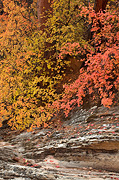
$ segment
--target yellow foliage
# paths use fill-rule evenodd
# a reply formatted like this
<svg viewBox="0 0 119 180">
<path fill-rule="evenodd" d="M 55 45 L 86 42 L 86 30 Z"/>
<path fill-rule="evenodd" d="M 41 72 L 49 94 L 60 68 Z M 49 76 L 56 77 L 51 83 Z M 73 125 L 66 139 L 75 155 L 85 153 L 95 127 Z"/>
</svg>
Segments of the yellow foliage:
<svg viewBox="0 0 119 180">
<path fill-rule="evenodd" d="M 67 43 L 72 43 L 77 42 L 83 47 L 86 43 L 84 36 L 86 27 L 85 26 L 84 19 L 79 15 L 81 10 L 78 6 L 84 3 L 83 1 L 75 0 L 70 1 L 68 0 L 54 0 L 52 5 L 53 11 L 53 15 L 48 14 L 48 18 L 46 23 L 46 27 L 45 31 L 39 31 L 39 26 L 37 21 L 36 10 L 36 0 L 35 0 L 31 7 L 27 8 L 23 6 L 18 5 L 12 0 L 4 0 L 3 2 L 5 14 L 0 17 L 0 23 L 2 24 L 2 28 L 0 25 L 0 50 L 1 54 L 0 67 L 0 105 L 1 103 L 0 112 L 1 126 L 4 119 L 9 119 L 8 123 L 13 129 L 17 129 L 22 130 L 29 127 L 33 128 L 36 126 L 40 126 L 50 120 L 56 110 L 49 107 L 56 100 L 60 99 L 62 95 L 63 79 L 65 76 L 67 68 L 69 68 L 71 60 L 66 58 L 62 59 L 59 58 L 59 54 L 62 47 Z"/>
</svg>

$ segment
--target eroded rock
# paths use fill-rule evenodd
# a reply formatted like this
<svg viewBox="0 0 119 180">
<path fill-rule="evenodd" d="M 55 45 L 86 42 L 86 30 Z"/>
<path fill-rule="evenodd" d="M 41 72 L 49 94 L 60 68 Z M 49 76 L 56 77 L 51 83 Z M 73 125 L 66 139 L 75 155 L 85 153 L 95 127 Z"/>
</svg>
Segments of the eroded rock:
<svg viewBox="0 0 119 180">
<path fill-rule="evenodd" d="M 97 108 L 96 106 L 88 110 L 78 109 L 69 116 L 68 120 L 64 121 L 60 128 L 41 129 L 37 129 L 30 133 L 26 132 L 21 133 L 17 135 L 6 136 L 2 134 L 2 139 L 0 143 L 0 177 L 4 179 L 40 179 L 42 180 L 47 179 L 52 180 L 57 179 L 66 180 L 70 179 L 74 180 L 99 179 L 103 179 L 110 180 L 115 178 L 119 179 L 119 107 L 115 107 L 109 109 L 102 107 Z"/>
</svg>

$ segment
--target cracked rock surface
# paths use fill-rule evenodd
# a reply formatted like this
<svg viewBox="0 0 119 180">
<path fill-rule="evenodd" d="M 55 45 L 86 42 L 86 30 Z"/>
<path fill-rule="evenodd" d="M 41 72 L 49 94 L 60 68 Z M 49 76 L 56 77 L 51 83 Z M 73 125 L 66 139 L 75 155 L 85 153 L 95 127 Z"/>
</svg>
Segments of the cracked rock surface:
<svg viewBox="0 0 119 180">
<path fill-rule="evenodd" d="M 88 110 L 76 109 L 71 113 L 69 117 L 62 122 L 60 126 L 56 127 L 52 127 L 45 129 L 36 129 L 32 132 L 24 132 L 20 133 L 7 129 L 1 128 L 0 131 L 0 180 L 6 179 L 25 180 L 53 180 L 57 179 L 62 180 L 101 180 L 103 179 L 108 180 L 115 179 L 119 179 L 119 106 L 108 109 L 103 107 L 104 106 L 98 107 L 95 106 Z"/>
</svg>

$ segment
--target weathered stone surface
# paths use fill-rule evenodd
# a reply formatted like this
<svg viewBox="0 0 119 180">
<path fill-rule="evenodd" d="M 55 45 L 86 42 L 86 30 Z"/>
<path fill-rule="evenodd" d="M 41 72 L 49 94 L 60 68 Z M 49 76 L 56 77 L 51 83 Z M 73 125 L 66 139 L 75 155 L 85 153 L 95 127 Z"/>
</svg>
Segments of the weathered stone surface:
<svg viewBox="0 0 119 180">
<path fill-rule="evenodd" d="M 25 179 L 29 180 L 34 179 L 46 180 L 44 179 L 52 180 L 56 179 L 61 180 L 84 180 L 88 179 L 95 180 L 99 180 L 103 179 L 110 180 L 115 178 L 119 179 L 119 107 L 116 107 L 108 109 L 103 107 L 96 107 L 96 106 L 88 110 L 78 109 L 71 113 L 69 117 L 60 125 L 62 126 L 57 128 L 43 129 L 36 129 L 32 132 L 24 132 L 19 134 L 9 133 L 9 135 L 1 130 L 0 155 L 0 175 L 1 179 Z"/>
</svg>

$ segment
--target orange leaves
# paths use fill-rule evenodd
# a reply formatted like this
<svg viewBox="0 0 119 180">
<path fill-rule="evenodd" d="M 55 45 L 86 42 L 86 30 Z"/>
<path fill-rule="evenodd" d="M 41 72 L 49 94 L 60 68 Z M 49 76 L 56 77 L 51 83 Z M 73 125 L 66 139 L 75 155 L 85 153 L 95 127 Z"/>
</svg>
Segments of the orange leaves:
<svg viewBox="0 0 119 180">
<path fill-rule="evenodd" d="M 59 58 L 63 59 L 64 54 L 66 57 L 66 55 L 75 56 L 79 55 L 83 52 L 81 51 L 85 52 L 83 48 L 81 47 L 79 43 L 73 42 L 75 43 L 68 43 L 63 46 L 60 51 Z M 85 47 L 87 46 L 85 45 L 84 45 Z"/>
<path fill-rule="evenodd" d="M 47 128 L 48 126 L 48 124 L 44 122 L 44 128 Z"/>
<path fill-rule="evenodd" d="M 103 98 L 101 102 L 105 107 L 110 107 L 112 104 L 113 103 L 111 98 Z"/>
<path fill-rule="evenodd" d="M 17 5 L 14 1 L 10 0 L 4 0 L 3 2 L 5 14 L 1 16 L 0 17 L 0 24 L 3 26 L 0 26 L 0 50 L 1 54 L 0 69 L 0 102 L 1 106 L 0 111 L 0 120 L 2 121 L 9 118 L 9 125 L 13 128 L 22 129 L 22 130 L 30 126 L 30 122 L 32 125 L 33 119 L 32 117 L 31 119 L 31 114 L 32 114 L 35 108 L 35 106 L 33 102 L 27 97 L 26 99 L 26 95 L 28 91 L 27 88 L 27 82 L 25 77 L 24 79 L 24 72 L 28 67 L 26 60 L 34 53 L 29 51 L 27 46 L 26 45 L 26 41 L 27 37 L 26 35 L 30 34 L 30 32 L 34 30 L 35 26 L 35 21 L 34 22 L 30 23 L 30 17 L 27 10 L 23 7 Z M 34 15 L 34 20 L 35 20 L 35 16 Z M 26 58 L 26 54 L 28 55 Z"/>
<path fill-rule="evenodd" d="M 9 123 L 12 128 L 23 130 L 23 129 L 31 127 L 30 131 L 37 126 L 38 128 L 42 125 L 47 128 L 48 127 L 48 123 L 53 115 L 57 113 L 58 110 L 64 110 L 66 117 L 70 110 L 77 104 L 80 106 L 83 102 L 84 97 L 88 94 L 93 95 L 95 91 L 98 92 L 103 105 L 110 106 L 113 102 L 115 93 L 119 87 L 119 62 L 118 45 L 119 35 L 117 31 L 118 23 L 118 18 L 115 12 L 101 13 L 95 14 L 94 10 L 81 6 L 74 11 L 75 1 L 70 4 L 70 9 L 68 9 L 68 1 L 61 0 L 60 2 L 56 0 L 51 7 L 55 9 L 51 18 L 50 14 L 47 23 L 45 32 L 39 32 L 37 24 L 36 15 L 32 13 L 36 10 L 32 9 L 26 9 L 26 6 L 19 6 L 11 0 L 4 0 L 4 6 L 7 14 L 0 16 L 0 50 L 1 54 L 0 69 L 0 119 L 9 118 Z M 84 33 L 87 31 L 85 29 L 88 23 L 92 22 L 93 17 L 93 23 L 92 30 L 95 34 L 92 39 L 92 42 L 86 42 Z M 73 66 L 74 65 L 73 73 L 77 75 L 74 81 L 72 79 L 73 74 L 68 74 L 66 70 L 68 70 L 69 64 Z M 63 85 L 67 74 L 69 79 L 67 80 L 68 84 Z M 102 23 L 103 27 L 99 29 L 99 21 Z M 71 56 L 71 60 L 67 60 L 67 56 Z M 85 61 L 85 66 L 81 63 Z M 79 72 L 75 72 L 77 68 Z"/>
</svg>

